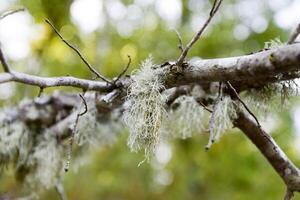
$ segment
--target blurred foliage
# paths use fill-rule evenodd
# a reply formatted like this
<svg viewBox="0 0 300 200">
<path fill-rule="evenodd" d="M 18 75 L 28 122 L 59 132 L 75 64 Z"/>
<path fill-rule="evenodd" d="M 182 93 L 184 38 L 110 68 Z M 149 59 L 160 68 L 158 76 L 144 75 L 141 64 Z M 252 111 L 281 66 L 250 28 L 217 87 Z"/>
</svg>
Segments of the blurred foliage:
<svg viewBox="0 0 300 200">
<path fill-rule="evenodd" d="M 127 134 L 125 132 L 115 145 L 99 150 L 95 150 L 88 156 L 90 161 L 77 172 L 71 171 L 65 174 L 64 181 L 65 188 L 69 199 L 129 199 L 133 200 L 148 199 L 165 200 L 172 199 L 203 199 L 238 200 L 263 199 L 267 200 L 282 199 L 286 188 L 280 178 L 253 145 L 237 130 L 233 129 L 232 133 L 225 135 L 208 153 L 204 150 L 208 137 L 203 135 L 184 140 L 173 140 L 170 144 L 172 151 L 172 159 L 165 165 L 155 167 L 155 161 L 137 167 L 138 163 L 143 159 L 143 155 L 130 152 L 126 145 Z M 15 4 L 26 6 L 34 21 L 44 27 L 45 32 L 41 40 L 32 42 L 32 54 L 28 59 L 16 62 L 13 66 L 17 69 L 27 70 L 19 67 L 30 63 L 30 59 L 36 60 L 38 64 L 38 74 L 51 76 L 70 75 L 85 78 L 92 78 L 91 74 L 77 56 L 61 42 L 48 26 L 43 22 L 43 18 L 49 18 L 68 40 L 80 48 L 83 53 L 93 65 L 105 75 L 111 77 L 116 76 L 127 64 L 127 55 L 131 56 L 133 60 L 130 70 L 137 68 L 140 62 L 151 54 L 158 63 L 176 59 L 180 53 L 177 47 L 178 39 L 174 31 L 160 18 L 153 5 L 142 9 L 145 16 L 149 15 L 157 20 L 157 25 L 149 26 L 146 19 L 141 19 L 142 25 L 133 31 L 130 36 L 123 36 L 119 34 L 115 21 L 111 20 L 104 9 L 106 20 L 105 26 L 91 33 L 85 34 L 72 22 L 69 10 L 72 0 L 21 0 Z M 223 57 L 247 54 L 262 49 L 265 41 L 280 37 L 284 42 L 289 34 L 278 28 L 272 19 L 272 12 L 267 7 L 265 16 L 269 23 L 267 29 L 261 33 L 251 32 L 250 36 L 243 41 L 236 40 L 232 31 L 240 20 L 238 16 L 231 19 L 223 18 L 224 13 L 221 11 L 219 18 L 209 29 L 202 39 L 196 44 L 190 53 L 189 57 L 198 56 L 204 58 Z M 278 142 L 296 164 L 300 165 L 299 152 L 297 153 L 291 144 L 294 139 L 291 117 L 287 109 L 277 117 L 282 121 L 272 133 Z M 192 14 L 187 5 L 189 1 L 183 0 L 181 21 L 176 28 L 182 35 L 184 43 L 188 42 L 193 33 L 190 24 Z M 0 177 L 0 194 L 9 193 L 21 193 L 20 186 L 15 181 L 9 166 Z M 37 95 L 39 89 L 28 86 L 17 84 L 17 93 L 10 102 L 17 102 L 26 97 L 32 97 Z M 44 193 L 41 199 L 59 199 L 54 189 Z M 165 176 L 170 179 L 167 184 L 163 184 L 156 180 Z M 136 1 L 130 0 L 123 0 L 124 6 L 129 6 Z M 209 4 L 198 12 L 208 12 Z M 238 1 L 225 1 L 224 4 L 235 3 Z M 55 89 L 47 89 L 46 92 L 51 93 Z M 61 88 L 68 91 L 75 89 Z M 110 1 L 103 1 L 104 5 Z M 298 194 L 295 199 L 300 199 Z"/>
</svg>

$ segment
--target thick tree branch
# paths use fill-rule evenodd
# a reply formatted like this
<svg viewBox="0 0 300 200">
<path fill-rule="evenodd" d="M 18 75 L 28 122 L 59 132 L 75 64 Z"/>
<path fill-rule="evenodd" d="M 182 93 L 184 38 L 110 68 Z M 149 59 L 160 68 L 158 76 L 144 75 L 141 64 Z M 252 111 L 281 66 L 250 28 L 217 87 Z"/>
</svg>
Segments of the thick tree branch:
<svg viewBox="0 0 300 200">
<path fill-rule="evenodd" d="M 201 60 L 187 63 L 187 67 L 181 71 L 176 68 L 169 67 L 166 78 L 166 83 L 167 87 L 192 83 L 215 82 L 223 81 L 238 82 L 242 85 L 244 83 L 255 84 L 259 81 L 266 84 L 270 81 L 279 81 L 282 74 L 287 73 L 291 75 L 296 71 L 300 71 L 300 44 L 293 44 L 291 45 L 285 45 L 278 48 L 249 55 L 236 57 Z"/>
<path fill-rule="evenodd" d="M 252 85 L 256 87 L 262 87 L 267 84 L 277 82 L 281 80 L 287 80 L 299 77 L 300 63 L 300 44 L 294 44 L 290 45 L 284 46 L 275 49 L 244 56 L 236 57 L 200 60 L 195 62 L 189 62 L 187 66 L 183 71 L 179 71 L 171 65 L 164 66 L 166 75 L 164 75 L 165 87 L 170 88 L 175 86 L 191 84 L 193 83 L 202 84 L 223 81 L 221 82 L 230 81 L 235 87 L 236 83 L 240 87 L 244 86 L 250 88 Z M 64 77 L 40 77 L 18 72 L 12 71 L 9 73 L 4 73 L 0 74 L 0 83 L 9 82 L 19 82 L 24 84 L 33 85 L 43 88 L 61 86 L 68 86 L 75 87 L 87 90 L 94 90 L 104 92 L 112 91 L 116 86 L 109 84 L 110 83 L 75 78 L 70 76 Z M 117 86 L 125 89 L 131 84 L 131 80 L 129 77 L 118 80 Z M 235 88 L 239 90 L 236 86 Z"/>
<path fill-rule="evenodd" d="M 273 167 L 276 171 L 281 177 L 285 183 L 288 191 L 285 199 L 290 199 L 292 193 L 296 191 L 300 191 L 300 172 L 298 168 L 289 160 L 285 154 L 281 149 L 276 143 L 271 136 L 259 127 L 255 121 L 254 121 L 247 115 L 241 110 L 237 110 L 237 118 L 233 120 L 233 124 L 241 130 L 252 142 L 260 151 Z"/>
</svg>

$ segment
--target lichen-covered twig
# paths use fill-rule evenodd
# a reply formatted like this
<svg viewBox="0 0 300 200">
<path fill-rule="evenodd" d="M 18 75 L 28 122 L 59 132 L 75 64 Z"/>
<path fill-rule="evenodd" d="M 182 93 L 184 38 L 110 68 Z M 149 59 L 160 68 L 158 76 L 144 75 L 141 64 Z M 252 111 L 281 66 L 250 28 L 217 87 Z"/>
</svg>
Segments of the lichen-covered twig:
<svg viewBox="0 0 300 200">
<path fill-rule="evenodd" d="M 76 130 L 79 118 L 88 112 L 88 109 L 86 101 L 84 97 L 83 98 L 84 93 L 83 95 L 79 94 L 80 98 L 81 98 L 84 105 L 84 110 L 81 112 L 78 111 L 78 113 L 75 120 L 74 124 L 70 131 L 71 131 L 71 134 L 69 138 L 69 148 L 67 154 L 67 159 L 66 163 L 64 167 L 65 172 L 68 172 L 72 156 L 72 151 L 74 138 L 76 133 Z M 81 106 L 79 106 L 79 109 L 81 109 Z"/>
</svg>

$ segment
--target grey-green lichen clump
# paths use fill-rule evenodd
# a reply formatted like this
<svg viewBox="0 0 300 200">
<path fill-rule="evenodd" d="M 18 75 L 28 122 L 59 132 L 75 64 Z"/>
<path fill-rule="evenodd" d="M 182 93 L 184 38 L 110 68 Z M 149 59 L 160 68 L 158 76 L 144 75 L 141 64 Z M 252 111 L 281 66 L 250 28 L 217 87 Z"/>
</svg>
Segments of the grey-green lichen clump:
<svg viewBox="0 0 300 200">
<path fill-rule="evenodd" d="M 163 129 L 162 127 L 163 121 L 167 119 L 167 113 L 165 109 L 165 102 L 164 98 L 161 93 L 161 91 L 163 88 L 163 78 L 164 74 L 162 69 L 153 64 L 151 57 L 142 63 L 140 69 L 132 76 L 133 82 L 128 90 L 127 101 L 129 102 L 129 106 L 124 113 L 124 121 L 128 128 L 130 133 L 128 141 L 128 144 L 132 151 L 138 151 L 143 149 L 147 160 L 152 155 L 156 147 L 159 142 L 162 135 Z"/>
<path fill-rule="evenodd" d="M 98 148 L 104 145 L 109 145 L 115 142 L 117 136 L 120 132 L 122 127 L 120 122 L 118 118 L 118 111 L 113 111 L 105 116 L 101 116 L 98 111 L 96 105 L 95 101 L 90 101 L 92 102 L 88 102 L 88 112 L 82 116 L 78 120 L 77 129 L 75 135 L 75 140 L 78 145 L 84 147 L 94 148 Z"/>
<path fill-rule="evenodd" d="M 218 140 L 227 129 L 231 128 L 232 123 L 231 122 L 232 119 L 236 118 L 236 110 L 235 112 L 234 104 L 230 96 L 225 95 L 218 100 L 217 101 L 214 108 L 213 115 L 214 115 L 213 120 L 213 133 L 215 142 L 217 140 Z"/>
<path fill-rule="evenodd" d="M 31 143 L 29 130 L 27 128 L 22 122 L 9 123 L 3 122 L 3 118 L 1 118 L 0 131 L 0 168 L 3 168 L 6 164 L 7 166 L 10 162 L 14 162 L 17 167 L 21 166 L 26 162 L 28 155 L 30 151 Z"/>
<path fill-rule="evenodd" d="M 169 130 L 167 132 L 171 134 L 173 136 L 178 137 L 184 139 L 191 137 L 196 133 L 201 133 L 204 131 L 205 123 L 205 112 L 208 112 L 203 109 L 203 107 L 198 104 L 193 96 L 187 96 L 185 95 L 178 98 L 174 101 L 173 105 L 177 106 L 169 112 L 169 123 L 167 123 L 167 127 L 165 127 Z"/>
</svg>

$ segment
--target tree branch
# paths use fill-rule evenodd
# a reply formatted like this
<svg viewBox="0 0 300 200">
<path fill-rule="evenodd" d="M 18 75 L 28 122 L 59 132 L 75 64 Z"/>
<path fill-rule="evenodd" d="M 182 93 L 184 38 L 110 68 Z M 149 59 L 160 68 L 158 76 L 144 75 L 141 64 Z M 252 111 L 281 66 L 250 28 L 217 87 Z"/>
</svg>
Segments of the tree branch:
<svg viewBox="0 0 300 200">
<path fill-rule="evenodd" d="M 260 151 L 273 167 L 280 176 L 285 183 L 287 187 L 287 191 L 286 200 L 290 199 L 293 192 L 296 191 L 300 191 L 300 172 L 298 168 L 289 160 L 285 154 L 281 149 L 276 143 L 271 136 L 259 127 L 256 122 L 255 122 L 241 110 L 237 109 L 237 118 L 233 120 L 233 124 L 241 130 L 252 142 Z"/>
<path fill-rule="evenodd" d="M 240 85 L 249 84 L 257 85 L 258 82 L 262 84 L 267 84 L 271 82 L 278 82 L 280 79 L 282 74 L 286 73 L 290 75 L 300 70 L 300 44 L 293 44 L 291 45 L 281 46 L 279 48 L 244 56 L 224 58 L 200 60 L 193 62 L 188 62 L 186 67 L 181 71 L 169 65 L 166 67 L 167 73 L 165 81 L 167 87 L 190 84 L 191 83 L 220 82 L 219 81 L 225 82 L 227 81 L 234 82 L 239 82 Z M 297 78 L 295 76 L 291 79 Z"/>
<path fill-rule="evenodd" d="M 176 63 L 177 66 L 181 66 L 183 64 L 184 60 L 186 57 L 189 51 L 192 47 L 195 44 L 211 21 L 215 14 L 218 10 L 223 0 L 214 0 L 214 2 L 208 18 L 204 24 L 200 29 L 194 36 L 190 42 L 187 45 L 182 52 Z"/>
<path fill-rule="evenodd" d="M 76 53 L 84 63 L 89 69 L 92 73 L 93 73 L 99 78 L 108 83 L 113 84 L 102 75 L 92 66 L 91 65 L 87 60 L 75 46 L 71 44 L 63 38 L 63 37 L 51 22 L 47 19 L 44 21 L 51 26 L 51 27 L 54 31 L 65 44 L 74 51 L 76 52 Z"/>
<path fill-rule="evenodd" d="M 94 81 L 90 80 L 82 79 L 69 76 L 61 77 L 41 77 L 18 72 L 14 71 L 9 72 L 11 73 L 1 73 L 0 76 L 0 85 L 1 83 L 10 82 L 17 82 L 29 85 L 37 86 L 41 88 L 55 87 L 62 86 L 67 86 L 84 89 L 87 90 L 91 90 L 105 92 L 112 90 L 114 87 L 111 85 L 105 82 Z"/>
</svg>

